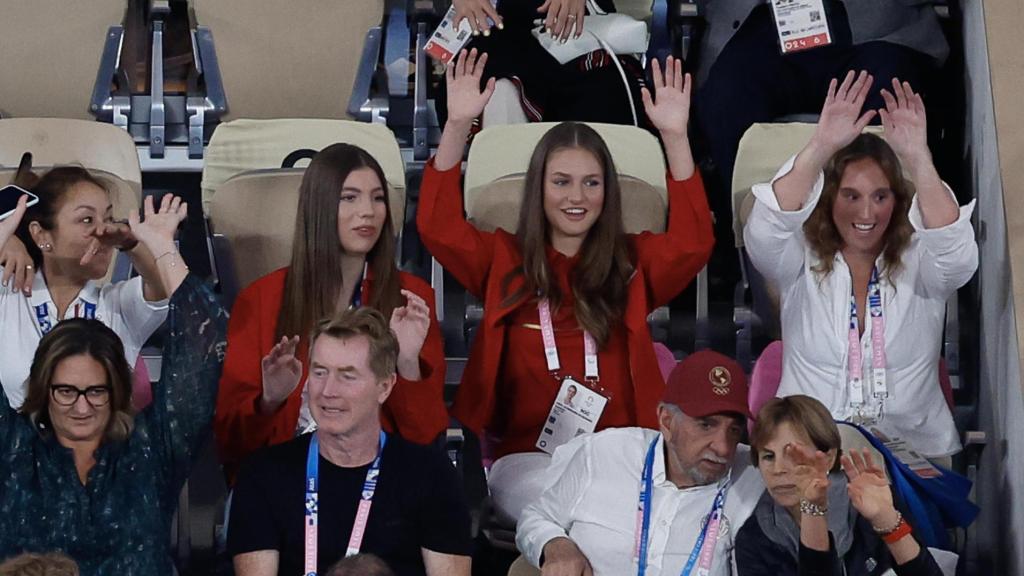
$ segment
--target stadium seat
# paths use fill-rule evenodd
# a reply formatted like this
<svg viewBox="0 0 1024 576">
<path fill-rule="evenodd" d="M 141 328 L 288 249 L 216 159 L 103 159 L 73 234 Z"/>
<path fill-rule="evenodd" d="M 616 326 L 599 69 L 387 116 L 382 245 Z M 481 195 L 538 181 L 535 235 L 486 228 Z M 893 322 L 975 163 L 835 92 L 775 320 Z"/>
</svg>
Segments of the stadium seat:
<svg viewBox="0 0 1024 576">
<path fill-rule="evenodd" d="M 492 127 L 477 134 L 469 151 L 464 188 L 464 203 L 467 220 L 481 230 L 490 231 L 501 228 L 514 233 L 516 229 L 526 169 L 533 150 L 541 138 L 554 124 L 550 123 L 527 124 Z M 627 232 L 636 233 L 643 231 L 664 232 L 667 220 L 667 193 L 665 181 L 666 169 L 660 143 L 649 133 L 636 127 L 595 123 L 591 124 L 605 140 L 616 163 L 624 196 L 623 209 L 624 226 Z M 446 332 L 446 336 L 461 333 L 466 340 L 482 315 L 479 304 L 468 305 L 465 318 L 451 320 L 463 326 Z M 657 331 L 667 332 L 669 318 L 666 310 L 657 310 L 650 319 L 656 332 L 656 339 L 664 339 Z M 698 301 L 702 296 L 705 304 L 702 316 L 698 305 L 698 325 L 707 323 L 705 271 L 698 280 Z M 439 298 L 444 294 L 443 287 L 434 286 Z"/>
<path fill-rule="evenodd" d="M 381 165 L 388 180 L 390 207 L 396 234 L 400 234 L 405 212 L 405 174 L 399 148 L 390 131 L 382 125 L 336 120 L 240 120 L 220 125 L 209 147 L 203 185 L 211 200 L 209 215 L 214 234 L 213 249 L 215 269 L 226 304 L 230 305 L 238 291 L 259 277 L 289 264 L 299 189 L 304 168 L 280 168 L 283 159 L 297 149 L 317 150 L 337 142 L 345 142 L 361 146 L 372 154 Z"/>
<path fill-rule="evenodd" d="M 738 146 L 732 182 L 732 205 L 734 240 L 740 260 L 741 280 L 736 289 L 734 301 L 734 319 L 737 331 L 737 361 L 745 368 L 750 368 L 754 357 L 753 341 L 758 335 L 777 340 L 781 335 L 778 296 L 752 264 L 744 248 L 743 228 L 755 202 L 751 189 L 753 185 L 770 181 L 785 162 L 800 151 L 813 134 L 816 125 L 805 123 L 756 123 L 747 130 Z M 866 132 L 880 133 L 881 127 L 869 127 Z M 750 302 L 746 301 L 749 290 Z"/>
<path fill-rule="evenodd" d="M 97 76 L 97 68 L 111 27 L 119 27 L 124 19 L 127 3 L 123 0 L 93 0 L 89 2 L 67 2 L 63 0 L 37 0 L 30 2 L 11 1 L 3 3 L 3 15 L 0 19 L 0 36 L 3 46 L 3 55 L 0 61 L 0 117 L 41 117 L 91 119 L 90 101 Z M 112 78 L 104 79 L 109 84 Z"/>
<path fill-rule="evenodd" d="M 227 119 L 312 118 L 344 118 L 357 76 L 358 58 L 369 30 L 380 26 L 384 3 L 370 0 L 299 0 L 288 2 L 248 2 L 224 0 L 191 0 L 196 22 L 208 28 L 215 39 L 220 69 L 228 104 Z"/>
<path fill-rule="evenodd" d="M 39 172 L 58 165 L 79 165 L 110 183 L 113 195 L 115 218 L 126 218 L 128 213 L 139 208 L 142 188 L 141 172 L 133 141 L 127 133 L 111 125 L 84 120 L 53 118 L 8 118 L 0 121 L 0 183 L 7 183 L 13 178 L 22 155 L 26 152 L 32 152 L 34 171 Z M 130 274 L 130 261 L 127 256 L 119 253 L 112 263 L 107 279 L 127 279 Z"/>
</svg>

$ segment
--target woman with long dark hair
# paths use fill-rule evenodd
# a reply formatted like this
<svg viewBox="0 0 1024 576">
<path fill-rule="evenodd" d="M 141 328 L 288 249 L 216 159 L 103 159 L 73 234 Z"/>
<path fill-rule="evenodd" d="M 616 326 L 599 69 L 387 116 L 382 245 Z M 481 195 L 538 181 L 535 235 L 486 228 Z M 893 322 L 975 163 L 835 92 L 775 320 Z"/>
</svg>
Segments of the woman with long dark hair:
<svg viewBox="0 0 1024 576">
<path fill-rule="evenodd" d="M 482 233 L 464 219 L 459 168 L 471 123 L 493 93 L 493 78 L 481 92 L 480 81 L 487 56 L 465 51 L 448 69 L 449 115 L 437 154 L 426 168 L 416 220 L 424 243 L 434 257 L 484 304 L 484 315 L 451 412 L 472 431 L 492 435 L 498 460 L 491 471 L 491 489 L 500 510 L 515 518 L 535 491 L 526 480 L 530 472 L 546 465 L 546 454 L 560 442 L 550 423 L 566 414 L 556 399 L 566 396 L 569 385 L 578 387 L 577 401 L 589 406 L 589 429 L 637 425 L 656 427 L 656 407 L 665 383 L 658 370 L 646 316 L 684 289 L 706 262 L 713 244 L 710 215 L 699 175 L 695 171 L 686 131 L 689 109 L 690 79 L 682 74 L 681 63 L 669 58 L 663 75 L 659 63 L 653 63 L 656 93 L 643 92 L 647 113 L 661 133 L 668 160 L 669 217 L 666 234 L 625 234 L 622 219 L 622 193 L 614 163 L 603 140 L 592 128 L 580 123 L 562 123 L 549 130 L 535 148 L 527 172 L 517 232 Z"/>
<path fill-rule="evenodd" d="M 928 148 L 924 104 L 909 84 L 893 79 L 892 90 L 882 90 L 885 109 L 862 111 L 872 76 L 850 72 L 841 83 L 833 79 L 814 135 L 798 155 L 783 166 L 771 183 L 753 187 L 756 202 L 743 234 L 754 265 L 780 293 L 784 356 L 779 395 L 807 394 L 821 401 L 837 419 L 850 419 L 906 440 L 927 457 L 945 457 L 960 449 L 957 430 L 939 385 L 939 359 L 946 301 L 973 276 L 979 260 L 971 220 L 974 202 L 960 209 L 954 196 L 939 178 Z M 861 132 L 877 113 L 881 116 L 885 139 Z"/>
<path fill-rule="evenodd" d="M 308 336 L 319 320 L 350 306 L 371 306 L 385 315 L 399 339 L 398 384 L 384 407 L 385 427 L 411 441 L 424 444 L 435 440 L 448 423 L 442 396 L 445 366 L 441 336 L 432 307 L 434 293 L 424 281 L 399 271 L 395 263 L 395 237 L 385 176 L 378 162 L 366 151 L 348 144 L 334 144 L 319 152 L 306 169 L 301 185 L 290 266 L 265 275 L 243 290 L 234 304 L 229 330 L 229 350 L 221 383 L 215 427 L 222 460 L 230 480 L 244 457 L 258 448 L 287 441 L 313 424 L 304 387 L 308 363 Z"/>
</svg>

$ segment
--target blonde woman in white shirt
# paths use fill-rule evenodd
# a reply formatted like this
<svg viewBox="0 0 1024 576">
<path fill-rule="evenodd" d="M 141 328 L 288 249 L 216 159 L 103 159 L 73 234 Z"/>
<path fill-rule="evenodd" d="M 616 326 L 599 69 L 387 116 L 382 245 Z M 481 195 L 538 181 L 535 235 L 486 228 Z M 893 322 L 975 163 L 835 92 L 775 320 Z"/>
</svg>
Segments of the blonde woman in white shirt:
<svg viewBox="0 0 1024 576">
<path fill-rule="evenodd" d="M 977 266 L 977 247 L 970 221 L 974 202 L 960 208 L 950 189 L 940 180 L 928 149 L 924 104 L 908 84 L 893 78 L 891 90 L 882 90 L 885 109 L 861 111 L 873 78 L 865 72 L 856 75 L 851 71 L 841 83 L 832 80 L 816 131 L 804 149 L 782 167 L 771 183 L 754 186 L 755 206 L 743 233 L 754 266 L 780 292 L 784 349 L 783 373 L 778 396 L 805 394 L 822 401 L 837 419 L 851 419 L 904 439 L 927 457 L 947 456 L 961 449 L 956 429 L 939 384 L 938 364 L 946 300 L 970 279 Z M 881 116 L 884 138 L 860 133 L 877 114 Z"/>
<path fill-rule="evenodd" d="M 112 328 L 124 344 L 126 358 L 133 366 L 143 344 L 167 317 L 167 292 L 157 271 L 156 260 L 171 254 L 154 254 L 137 240 L 126 223 L 114 221 L 110 196 L 104 182 L 80 167 L 68 166 L 53 168 L 38 179 L 23 166 L 14 181 L 39 196 L 39 202 L 26 211 L 16 237 L 9 239 L 3 249 L 6 258 L 24 258 L 26 251 L 31 260 L 30 290 L 16 291 L 7 287 L 0 289 L 0 379 L 12 408 L 20 407 L 25 396 L 24 386 L 35 350 L 41 338 L 61 320 L 76 317 L 95 318 Z M 128 252 L 140 276 L 127 281 L 101 286 L 96 282 L 105 276 L 115 249 Z M 177 214 L 185 205 L 176 197 L 166 197 L 167 208 Z"/>
</svg>

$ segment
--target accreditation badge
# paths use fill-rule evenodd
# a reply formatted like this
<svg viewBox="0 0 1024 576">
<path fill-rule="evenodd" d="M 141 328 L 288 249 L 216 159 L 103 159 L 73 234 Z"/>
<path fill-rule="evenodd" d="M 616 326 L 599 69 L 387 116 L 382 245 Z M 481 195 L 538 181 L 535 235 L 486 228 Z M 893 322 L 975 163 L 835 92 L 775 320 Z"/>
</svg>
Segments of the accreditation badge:
<svg viewBox="0 0 1024 576">
<path fill-rule="evenodd" d="M 772 0 L 771 3 L 778 36 L 782 53 L 786 54 L 826 46 L 832 43 L 827 17 L 824 7 L 823 0 Z"/>
</svg>

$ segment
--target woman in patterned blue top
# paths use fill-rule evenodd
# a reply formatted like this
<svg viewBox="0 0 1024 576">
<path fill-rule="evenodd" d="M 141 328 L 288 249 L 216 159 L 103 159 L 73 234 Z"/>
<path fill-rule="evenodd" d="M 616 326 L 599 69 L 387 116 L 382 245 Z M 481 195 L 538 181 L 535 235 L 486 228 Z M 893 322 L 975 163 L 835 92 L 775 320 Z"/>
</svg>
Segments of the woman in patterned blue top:
<svg viewBox="0 0 1024 576">
<path fill-rule="evenodd" d="M 147 198 L 143 223 L 133 214 L 130 224 L 134 235 L 156 255 L 163 284 L 171 294 L 169 322 L 170 333 L 164 355 L 162 374 L 151 405 L 136 416 L 130 413 L 131 378 L 121 342 L 109 328 L 94 320 L 68 320 L 57 325 L 41 342 L 32 364 L 26 402 L 19 414 L 10 408 L 0 391 L 0 559 L 26 552 L 61 550 L 78 561 L 83 575 L 169 575 L 173 572 L 169 540 L 171 519 L 183 484 L 210 427 L 225 345 L 227 315 L 208 288 L 189 272 L 172 243 L 175 229 L 185 215 L 186 206 L 167 195 L 158 212 Z M 10 222 L 0 222 L 1 245 Z"/>
</svg>

